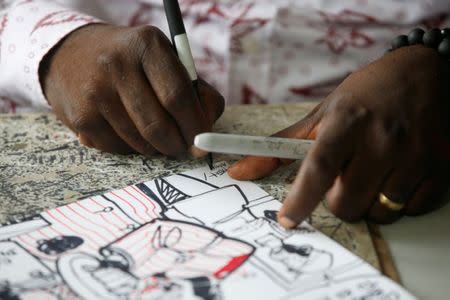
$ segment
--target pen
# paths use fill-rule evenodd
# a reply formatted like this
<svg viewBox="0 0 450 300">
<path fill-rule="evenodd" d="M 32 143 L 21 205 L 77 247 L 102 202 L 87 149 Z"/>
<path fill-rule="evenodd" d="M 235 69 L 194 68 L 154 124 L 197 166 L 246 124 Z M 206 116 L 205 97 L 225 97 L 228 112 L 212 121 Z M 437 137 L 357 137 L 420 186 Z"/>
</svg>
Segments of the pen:
<svg viewBox="0 0 450 300">
<path fill-rule="evenodd" d="M 196 136 L 194 140 L 194 145 L 199 148 L 206 151 L 222 153 L 259 156 L 293 159 L 300 159 L 304 158 L 307 152 L 312 146 L 314 141 L 310 140 L 295 139 L 274 137 L 252 136 L 231 134 L 215 133 L 203 133 Z"/>
<path fill-rule="evenodd" d="M 191 50 L 185 28 L 182 17 L 181 11 L 177 0 L 163 0 L 164 7 L 172 42 L 180 60 L 186 69 L 192 82 L 196 94 L 204 110 L 204 105 L 198 90 L 198 78 Z M 208 153 L 206 160 L 210 169 L 213 169 L 212 153 Z"/>
</svg>

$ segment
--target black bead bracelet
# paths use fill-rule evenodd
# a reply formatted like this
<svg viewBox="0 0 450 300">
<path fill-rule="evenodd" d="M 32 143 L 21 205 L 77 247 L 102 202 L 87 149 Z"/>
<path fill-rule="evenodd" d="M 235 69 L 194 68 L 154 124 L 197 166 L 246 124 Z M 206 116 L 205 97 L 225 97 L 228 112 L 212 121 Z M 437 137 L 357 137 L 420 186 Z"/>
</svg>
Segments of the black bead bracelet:
<svg viewBox="0 0 450 300">
<path fill-rule="evenodd" d="M 415 28 L 407 35 L 400 35 L 393 39 L 391 43 L 391 48 L 387 51 L 391 51 L 403 47 L 411 45 L 422 44 L 428 47 L 434 48 L 438 51 L 440 55 L 450 59 L 450 28 L 441 29 L 435 28 L 425 31 L 419 28 Z"/>
</svg>

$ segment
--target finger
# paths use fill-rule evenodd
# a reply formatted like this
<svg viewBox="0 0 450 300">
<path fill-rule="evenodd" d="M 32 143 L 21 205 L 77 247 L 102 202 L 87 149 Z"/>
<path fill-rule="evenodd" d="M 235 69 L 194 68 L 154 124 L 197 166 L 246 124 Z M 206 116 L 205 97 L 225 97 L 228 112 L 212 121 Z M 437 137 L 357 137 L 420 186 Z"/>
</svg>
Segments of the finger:
<svg viewBox="0 0 450 300">
<path fill-rule="evenodd" d="M 354 157 L 345 169 L 336 180 L 327 195 L 327 201 L 329 209 L 337 216 L 343 220 L 351 222 L 358 221 L 364 217 L 368 212 L 379 192 L 383 183 L 392 169 L 397 160 L 397 154 L 401 152 L 402 147 L 404 143 L 404 132 L 400 125 L 393 121 L 387 119 L 383 120 L 376 119 L 371 121 L 371 125 L 367 130 L 365 135 L 361 137 L 361 143 Z M 411 155 L 414 159 L 418 156 Z"/>
<path fill-rule="evenodd" d="M 118 95 L 115 93 L 109 97 L 103 97 L 97 101 L 97 106 L 100 112 L 115 131 L 119 137 L 138 153 L 150 155 L 157 153 L 156 149 L 147 141 L 143 138 L 138 130 L 129 116 Z"/>
<path fill-rule="evenodd" d="M 239 180 L 255 180 L 266 176 L 271 173 L 281 165 L 281 160 L 278 158 L 263 157 L 251 156 L 247 156 L 241 160 L 231 166 L 228 170 L 228 175 L 233 178 Z"/>
<path fill-rule="evenodd" d="M 203 108 L 206 114 L 207 122 L 210 126 L 207 130 L 210 130 L 214 122 L 223 114 L 225 106 L 225 101 L 222 95 L 213 87 L 202 79 L 198 79 L 198 87 L 200 99 L 203 103 Z"/>
<path fill-rule="evenodd" d="M 121 100 L 128 114 L 142 137 L 153 147 L 160 152 L 166 155 L 173 156 L 178 156 L 186 151 L 186 145 L 182 136 L 174 120 L 160 104 L 152 88 L 148 82 L 145 76 L 142 72 L 127 73 L 126 80 L 117 80 L 117 89 Z"/>
<path fill-rule="evenodd" d="M 422 215 L 437 209 L 441 207 L 449 201 L 449 197 L 450 179 L 447 174 L 438 174 L 423 181 L 419 186 L 412 197 L 406 204 L 404 211 L 405 211 L 405 215 L 412 216 Z"/>
<path fill-rule="evenodd" d="M 320 132 L 314 145 L 307 155 L 303 163 L 291 189 L 283 204 L 278 216 L 278 220 L 283 227 L 288 228 L 292 228 L 304 220 L 313 210 L 323 197 L 325 193 L 332 185 L 335 179 L 345 165 L 351 158 L 355 150 L 356 145 L 361 138 L 367 116 L 367 112 L 363 107 L 347 108 L 335 108 L 326 118 L 321 125 Z"/>
<path fill-rule="evenodd" d="M 92 148 L 93 148 L 93 144 L 87 137 L 82 135 L 78 133 L 77 132 L 77 137 L 79 141 L 79 143 L 87 147 Z"/>
<path fill-rule="evenodd" d="M 147 34 L 148 46 L 142 58 L 142 65 L 145 73 L 159 101 L 164 108 L 172 117 L 175 121 L 187 145 L 192 146 L 195 135 L 210 129 L 207 119 L 195 90 L 191 79 L 187 71 L 175 53 L 172 49 L 172 45 L 165 35 L 156 28 L 152 28 Z"/>
<path fill-rule="evenodd" d="M 387 197 L 395 203 L 404 204 L 412 197 L 415 191 L 427 172 L 428 167 L 426 162 L 417 160 L 416 157 L 424 157 L 417 152 L 415 147 L 411 147 L 411 151 L 404 153 L 405 159 L 389 174 L 380 191 Z M 393 210 L 388 208 L 379 201 L 379 195 L 374 195 L 375 200 L 368 213 L 367 218 L 374 223 L 383 224 L 389 224 L 395 222 L 403 216 L 404 212 L 403 210 Z"/>
<path fill-rule="evenodd" d="M 133 149 L 124 142 L 116 133 L 106 120 L 100 115 L 95 118 L 96 119 L 88 124 L 81 126 L 77 124 L 75 126 L 79 137 L 80 143 L 88 147 L 92 147 L 104 152 L 124 154 L 128 154 L 133 152 Z"/>
<path fill-rule="evenodd" d="M 267 176 L 275 170 L 281 165 L 290 163 L 293 161 L 284 159 L 266 157 L 248 156 L 233 164 L 228 170 L 229 177 L 239 180 L 255 180 Z M 293 125 L 282 130 L 272 136 L 281 137 L 303 139 L 315 139 L 317 132 L 319 121 L 319 116 L 318 112 L 320 108 L 319 104 L 308 116 Z"/>
<path fill-rule="evenodd" d="M 390 166 L 383 160 L 366 152 L 356 155 L 341 174 L 336 179 L 332 187 L 326 195 L 326 201 L 331 212 L 339 218 L 348 222 L 356 222 L 363 218 L 371 206 L 375 197 L 378 193 L 384 179 L 389 171 Z"/>
<path fill-rule="evenodd" d="M 199 94 L 199 100 L 201 104 L 202 109 L 205 114 L 206 120 L 206 126 L 204 127 L 204 131 L 211 131 L 214 123 L 222 114 L 224 110 L 224 99 L 222 95 L 215 89 L 206 82 L 201 79 L 198 79 L 197 86 Z M 206 156 L 208 152 L 198 148 L 196 146 L 192 145 L 190 149 L 191 156 L 198 158 Z"/>
</svg>

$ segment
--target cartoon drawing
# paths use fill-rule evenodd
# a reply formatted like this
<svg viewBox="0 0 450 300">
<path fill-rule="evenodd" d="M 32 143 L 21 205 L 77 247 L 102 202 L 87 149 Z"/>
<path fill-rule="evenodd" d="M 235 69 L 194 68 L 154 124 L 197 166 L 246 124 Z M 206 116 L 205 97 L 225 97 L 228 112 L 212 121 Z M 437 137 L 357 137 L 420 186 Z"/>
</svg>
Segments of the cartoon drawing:
<svg viewBox="0 0 450 300">
<path fill-rule="evenodd" d="M 172 281 L 189 283 L 194 294 L 203 299 L 209 299 L 218 293 L 218 282 L 228 276 L 239 267 L 250 257 L 254 250 L 252 246 L 241 241 L 225 237 L 221 233 L 196 225 L 183 222 L 158 219 L 144 225 L 100 250 L 101 260 L 86 254 L 80 254 L 62 257 L 58 263 L 58 267 L 65 282 L 79 295 L 87 299 L 99 297 L 103 299 L 114 299 L 118 297 L 130 298 L 144 296 L 148 293 L 163 292 L 179 286 L 172 285 Z"/>
<path fill-rule="evenodd" d="M 238 298 L 281 299 L 292 299 L 303 296 L 307 298 L 351 299 L 364 296 L 373 299 L 414 299 L 404 291 L 361 260 L 306 224 L 302 224 L 299 230 L 286 231 L 276 223 L 276 216 L 281 204 L 253 183 L 233 181 L 226 174 L 226 166 L 219 163 L 213 171 L 203 168 L 135 185 L 89 198 L 44 212 L 26 222 L 0 227 L 0 299 L 234 299 Z"/>
</svg>

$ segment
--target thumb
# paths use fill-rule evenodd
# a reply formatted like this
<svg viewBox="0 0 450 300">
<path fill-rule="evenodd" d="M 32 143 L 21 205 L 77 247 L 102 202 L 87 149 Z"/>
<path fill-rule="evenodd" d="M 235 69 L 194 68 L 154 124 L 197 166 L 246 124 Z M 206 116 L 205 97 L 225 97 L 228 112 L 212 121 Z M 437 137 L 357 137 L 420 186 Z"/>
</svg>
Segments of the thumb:
<svg viewBox="0 0 450 300">
<path fill-rule="evenodd" d="M 290 164 L 294 160 L 277 158 L 267 157 L 248 156 L 233 164 L 228 170 L 229 177 L 239 180 L 252 180 L 259 179 L 268 175 L 278 168 L 280 166 Z M 320 103 L 310 114 L 300 121 L 276 133 L 271 136 L 278 137 L 304 139 L 315 139 L 318 127 L 321 117 Z"/>
</svg>

